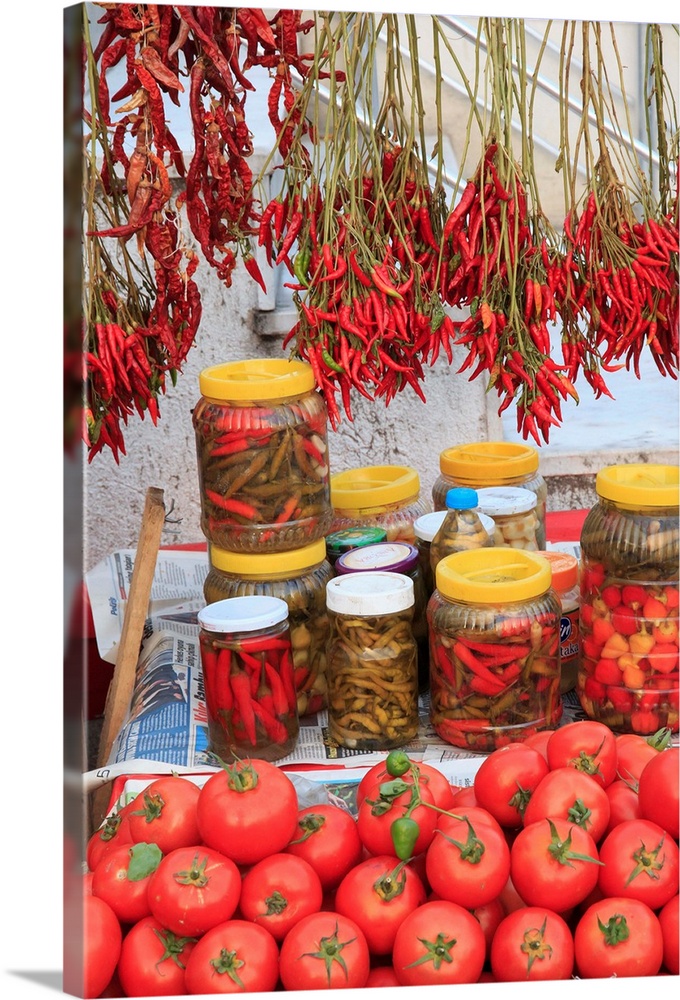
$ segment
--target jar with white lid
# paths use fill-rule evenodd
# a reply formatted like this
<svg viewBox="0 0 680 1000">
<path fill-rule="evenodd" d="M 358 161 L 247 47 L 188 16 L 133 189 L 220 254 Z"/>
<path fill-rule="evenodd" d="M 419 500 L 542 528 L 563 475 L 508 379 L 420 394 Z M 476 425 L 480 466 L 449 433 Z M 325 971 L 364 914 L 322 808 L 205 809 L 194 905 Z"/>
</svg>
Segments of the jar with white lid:
<svg viewBox="0 0 680 1000">
<path fill-rule="evenodd" d="M 326 599 L 331 622 L 331 634 L 328 645 L 329 735 L 336 743 L 348 749 L 384 751 L 403 746 L 416 737 L 418 727 L 418 686 L 416 645 L 412 630 L 414 599 L 413 581 L 403 574 L 375 571 L 337 576 L 327 584 Z"/>
<path fill-rule="evenodd" d="M 587 515 L 581 530 L 580 592 L 581 660 L 577 685 L 578 700 L 589 717 L 610 727 L 614 732 L 648 735 L 663 727 L 678 731 L 680 688 L 678 680 L 678 662 L 680 533 L 679 529 L 680 485 L 679 466 L 645 463 L 632 463 L 601 468 L 596 477 L 597 502 Z"/>
<path fill-rule="evenodd" d="M 404 541 L 415 544 L 413 525 L 416 518 L 432 509 L 430 503 L 421 494 L 419 473 L 410 466 L 388 465 L 377 465 L 351 469 L 334 474 L 331 478 L 331 504 L 333 509 L 332 532 L 359 526 L 375 525 L 385 529 L 387 542 Z"/>
<path fill-rule="evenodd" d="M 205 599 L 209 603 L 232 597 L 255 595 L 273 596 L 284 600 L 288 607 L 298 716 L 319 712 L 327 703 L 326 666 L 326 648 L 329 632 L 325 590 L 327 582 L 333 577 L 333 569 L 326 557 L 325 541 L 320 539 L 308 546 L 280 553 L 246 553 L 224 550 L 212 545 L 208 547 L 210 567 L 203 586 Z"/>
<path fill-rule="evenodd" d="M 539 551 L 539 520 L 537 512 L 537 499 L 535 493 L 527 489 L 518 487 L 489 487 L 477 490 L 479 510 L 493 518 L 495 526 L 494 539 L 495 546 L 504 546 L 531 551 Z"/>
<path fill-rule="evenodd" d="M 466 443 L 448 448 L 440 452 L 440 474 L 432 487 L 432 497 L 435 510 L 444 509 L 447 490 L 455 486 L 466 486 L 477 490 L 488 487 L 519 487 L 531 490 L 537 497 L 536 511 L 538 518 L 537 547 L 543 551 L 546 547 L 546 526 L 547 484 L 539 469 L 539 452 L 534 446 L 521 443 L 500 441 Z"/>
<path fill-rule="evenodd" d="M 494 546 L 494 537 L 489 532 L 489 523 L 485 524 L 482 519 L 485 515 L 478 507 L 478 495 L 476 491 L 468 488 L 452 488 L 446 495 L 446 510 L 440 526 L 430 545 L 430 561 L 432 573 L 436 574 L 436 567 L 442 558 L 455 552 Z"/>
<path fill-rule="evenodd" d="M 430 687 L 431 723 L 441 739 L 469 751 L 490 752 L 508 743 L 519 742 L 539 730 L 557 728 L 563 709 L 560 691 L 559 636 L 561 605 L 551 585 L 551 570 L 548 561 L 536 553 L 504 547 L 492 547 L 456 553 L 444 558 L 437 566 L 435 590 L 427 607 L 430 642 Z"/>
<path fill-rule="evenodd" d="M 428 598 L 420 569 L 418 549 L 407 542 L 385 542 L 365 546 L 350 550 L 339 557 L 335 565 L 335 571 L 339 575 L 355 572 L 368 572 L 381 571 L 405 574 L 413 581 L 414 591 L 414 601 L 412 627 L 418 653 L 418 681 L 419 691 L 424 692 L 429 684 L 429 661 L 426 607 Z"/>
<path fill-rule="evenodd" d="M 326 404 L 316 385 L 311 365 L 301 361 L 274 358 L 231 362 L 204 369 L 199 376 L 201 397 L 191 414 L 196 440 L 201 508 L 201 528 L 208 541 L 224 549 L 247 552 L 282 551 L 301 547 L 325 536 L 331 524 L 330 489 Z"/>
<path fill-rule="evenodd" d="M 287 604 L 278 597 L 252 595 L 224 599 L 210 604 L 198 612 L 199 638 L 209 736 L 209 751 L 227 763 L 247 757 L 275 761 L 287 756 L 295 747 L 299 730 Z"/>
</svg>

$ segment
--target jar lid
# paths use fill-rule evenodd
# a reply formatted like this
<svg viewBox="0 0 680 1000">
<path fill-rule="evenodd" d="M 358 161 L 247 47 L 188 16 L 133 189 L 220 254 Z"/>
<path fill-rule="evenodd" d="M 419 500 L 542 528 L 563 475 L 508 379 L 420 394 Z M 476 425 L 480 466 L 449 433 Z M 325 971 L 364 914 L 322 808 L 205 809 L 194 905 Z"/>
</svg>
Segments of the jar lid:
<svg viewBox="0 0 680 1000">
<path fill-rule="evenodd" d="M 432 542 L 446 516 L 447 510 L 442 510 L 428 513 L 417 518 L 414 523 L 414 532 L 417 539 L 427 542 Z M 477 509 L 476 512 L 489 537 L 493 538 L 495 531 L 495 521 L 491 517 Z"/>
<path fill-rule="evenodd" d="M 473 489 L 465 487 L 456 487 L 447 491 L 445 499 L 445 504 L 448 509 L 459 509 L 457 510 L 469 509 L 477 507 L 479 500 L 477 492 Z"/>
<path fill-rule="evenodd" d="M 342 529 L 327 535 L 325 541 L 327 551 L 333 558 L 352 549 L 378 543 L 386 540 L 387 536 L 386 530 L 377 526 L 359 526 L 361 527 Z"/>
<path fill-rule="evenodd" d="M 350 550 L 339 557 L 335 566 L 336 572 L 340 574 L 381 570 L 398 573 L 410 573 L 417 567 L 419 560 L 418 550 L 414 545 L 404 542 L 374 544 Z"/>
<path fill-rule="evenodd" d="M 605 467 L 599 471 L 596 478 L 596 492 L 600 497 L 635 508 L 648 507 L 671 507 L 680 505 L 679 467 L 671 465 L 632 463 Z"/>
<path fill-rule="evenodd" d="M 440 453 L 440 469 L 443 475 L 492 484 L 535 473 L 538 469 L 539 459 L 538 451 L 533 446 L 510 442 L 495 441 L 470 443 L 446 449 Z"/>
<path fill-rule="evenodd" d="M 350 573 L 336 577 L 328 582 L 326 589 L 326 601 L 328 610 L 341 614 L 364 616 L 390 614 L 405 610 L 414 605 L 414 587 L 412 579 L 405 575 L 392 572 L 374 571 L 363 573 Z"/>
<path fill-rule="evenodd" d="M 202 395 L 216 400 L 234 402 L 256 402 L 300 396 L 314 389 L 315 381 L 312 368 L 307 362 L 276 358 L 237 361 L 221 364 L 204 369 L 199 375 L 199 387 Z"/>
<path fill-rule="evenodd" d="M 290 551 L 270 553 L 248 553 L 225 550 L 209 544 L 209 559 L 212 566 L 221 571 L 240 575 L 245 577 L 258 576 L 271 573 L 276 574 L 287 573 L 292 576 L 324 561 L 326 557 L 325 540 L 321 539 L 306 546 Z"/>
<path fill-rule="evenodd" d="M 264 595 L 250 595 L 225 599 L 209 604 L 198 612 L 197 616 L 199 625 L 208 631 L 229 633 L 245 631 L 254 631 L 270 627 L 283 621 L 288 617 L 288 605 L 282 599 Z"/>
<path fill-rule="evenodd" d="M 507 602 L 516 602 L 533 598 L 549 591 L 552 576 L 549 561 L 536 553 L 503 546 L 477 549 L 454 553 L 443 558 L 436 566 L 436 587 L 444 597 L 473 604 L 501 604 Z"/>
<path fill-rule="evenodd" d="M 501 517 L 530 511 L 537 506 L 537 495 L 531 491 L 523 488 L 507 487 L 491 487 L 478 489 L 479 503 L 479 509 L 492 517 L 497 516 Z"/>
<path fill-rule="evenodd" d="M 537 553 L 547 559 L 550 564 L 552 573 L 552 586 L 559 591 L 567 591 L 573 588 L 578 583 L 578 560 L 574 555 L 556 550 L 547 550 Z"/>
<path fill-rule="evenodd" d="M 336 509 L 358 510 L 416 499 L 420 490 L 420 479 L 416 470 L 408 466 L 383 465 L 356 468 L 337 473 L 331 477 L 330 488 L 331 505 Z"/>
</svg>

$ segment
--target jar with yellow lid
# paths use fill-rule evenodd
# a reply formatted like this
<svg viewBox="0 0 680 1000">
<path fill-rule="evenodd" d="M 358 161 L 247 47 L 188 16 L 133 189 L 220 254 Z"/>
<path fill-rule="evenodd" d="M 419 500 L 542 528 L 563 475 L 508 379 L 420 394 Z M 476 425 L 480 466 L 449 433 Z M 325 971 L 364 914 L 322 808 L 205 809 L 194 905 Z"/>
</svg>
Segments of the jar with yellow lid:
<svg viewBox="0 0 680 1000">
<path fill-rule="evenodd" d="M 520 741 L 539 730 L 556 728 L 562 716 L 559 652 L 560 602 L 551 585 L 551 565 L 536 553 L 496 546 L 456 553 L 444 558 L 436 568 L 436 588 L 427 606 L 430 645 L 430 679 L 431 723 L 440 737 L 453 745 L 472 751 L 489 752 L 506 744 Z"/>
<path fill-rule="evenodd" d="M 202 370 L 199 376 L 201 396 L 191 415 L 196 439 L 201 507 L 201 528 L 208 541 L 224 549 L 247 552 L 280 551 L 298 548 L 324 537 L 330 526 L 331 518 L 326 404 L 316 388 L 312 367 L 305 362 L 282 359 L 260 359 L 226 363 Z"/>
<path fill-rule="evenodd" d="M 333 569 L 326 557 L 325 541 L 321 539 L 305 547 L 280 553 L 238 553 L 209 546 L 210 569 L 203 585 L 205 600 L 210 603 L 231 597 L 250 595 L 268 595 L 284 600 L 288 607 L 298 715 L 302 716 L 325 709 L 327 702 L 326 666 L 326 648 L 329 632 L 325 587 L 333 575 Z"/>
<path fill-rule="evenodd" d="M 247 757 L 275 761 L 287 756 L 294 748 L 299 732 L 287 605 L 282 599 L 263 595 L 248 595 L 213 602 L 198 612 L 199 638 L 209 736 L 208 750 L 226 763 Z"/>
<path fill-rule="evenodd" d="M 527 444 L 499 441 L 460 444 L 441 451 L 439 460 L 440 474 L 433 484 L 432 497 L 435 510 L 445 509 L 445 501 L 447 490 L 457 485 L 479 490 L 486 487 L 520 487 L 531 490 L 536 496 L 536 515 L 538 519 L 537 538 L 537 548 L 542 551 L 546 546 L 546 522 L 547 484 L 539 469 L 539 454 L 537 449 Z"/>
<path fill-rule="evenodd" d="M 385 529 L 387 542 L 404 541 L 415 545 L 414 521 L 421 515 L 430 511 L 431 507 L 427 499 L 421 496 L 420 478 L 416 470 L 408 466 L 388 465 L 377 465 L 348 470 L 334 474 L 331 478 L 331 504 L 333 508 L 332 532 L 364 525 L 376 525 Z"/>
<path fill-rule="evenodd" d="M 327 605 L 331 621 L 331 635 L 328 646 L 329 735 L 338 744 L 349 749 L 385 751 L 404 745 L 416 737 L 418 726 L 418 687 L 416 646 L 412 630 L 414 588 L 412 579 L 400 573 L 375 571 L 363 573 L 350 573 L 336 577 L 327 584 Z"/>
<path fill-rule="evenodd" d="M 663 726 L 678 731 L 679 685 L 678 681 L 679 525 L 680 485 L 679 466 L 635 463 L 605 467 L 596 476 L 597 501 L 586 517 L 581 530 L 580 596 L 581 660 L 577 685 L 577 694 L 587 715 L 621 733 L 651 734 Z"/>
<path fill-rule="evenodd" d="M 560 600 L 561 605 L 560 642 L 560 668 L 561 674 L 560 691 L 563 695 L 576 687 L 580 653 L 580 633 L 579 616 L 580 594 L 578 575 L 579 561 L 574 555 L 556 550 L 549 550 L 539 553 L 550 562 L 552 573 L 552 586 Z"/>
</svg>

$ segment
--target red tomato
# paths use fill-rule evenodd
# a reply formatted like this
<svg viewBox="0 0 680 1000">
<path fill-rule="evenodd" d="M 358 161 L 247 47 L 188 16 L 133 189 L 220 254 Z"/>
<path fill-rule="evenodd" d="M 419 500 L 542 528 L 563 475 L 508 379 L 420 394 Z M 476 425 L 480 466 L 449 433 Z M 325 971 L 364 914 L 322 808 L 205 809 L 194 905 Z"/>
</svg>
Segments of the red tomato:
<svg viewBox="0 0 680 1000">
<path fill-rule="evenodd" d="M 467 805 L 473 806 L 478 805 L 474 789 L 474 785 L 460 787 L 454 791 L 453 800 L 450 808 L 456 811 L 462 806 Z"/>
<path fill-rule="evenodd" d="M 680 898 L 677 893 L 664 906 L 660 908 L 657 914 L 662 931 L 663 943 L 663 966 L 670 974 L 677 975 L 680 971 L 680 960 L 679 956 L 680 942 L 679 913 L 679 902 Z"/>
<path fill-rule="evenodd" d="M 569 766 L 592 776 L 605 787 L 613 781 L 616 776 L 617 757 L 616 738 L 613 732 L 604 724 L 593 720 L 581 720 L 564 725 L 553 732 L 547 746 L 548 763 L 551 770 L 558 767 Z"/>
<path fill-rule="evenodd" d="M 444 829 L 437 830 L 426 854 L 426 871 L 429 884 L 439 897 L 459 904 L 470 910 L 490 902 L 498 896 L 508 879 L 510 872 L 510 851 L 503 832 L 483 823 L 473 825 L 470 819 L 455 820 L 448 818 Z"/>
<path fill-rule="evenodd" d="M 597 847 L 592 837 L 579 826 L 564 820 L 547 818 L 529 825 L 519 832 L 511 848 L 511 878 L 518 893 L 528 906 L 543 907 L 562 913 L 581 902 L 597 884 L 600 867 Z"/>
<path fill-rule="evenodd" d="M 331 803 L 309 806 L 299 811 L 297 817 L 297 827 L 292 839 L 284 851 L 306 860 L 315 870 L 325 891 L 335 888 L 349 870 L 361 860 L 363 848 L 354 817 L 342 808 Z"/>
<path fill-rule="evenodd" d="M 522 908 L 527 906 L 526 901 L 521 898 L 510 876 L 499 895 L 499 899 L 504 909 L 506 914 L 513 912 L 517 909 Z"/>
<path fill-rule="evenodd" d="M 107 902 L 122 923 L 134 923 L 151 913 L 148 897 L 148 887 L 152 876 L 160 863 L 162 855 L 156 844 L 140 844 L 123 845 L 105 855 L 94 870 L 92 881 L 92 893 Z"/>
<path fill-rule="evenodd" d="M 241 865 L 252 865 L 272 853 L 283 850 L 294 836 L 297 825 L 298 803 L 295 788 L 289 777 L 275 765 L 265 761 L 252 759 L 239 761 L 212 775 L 201 788 L 197 806 L 198 826 L 203 842 Z"/>
<path fill-rule="evenodd" d="M 637 782 L 645 765 L 661 751 L 648 742 L 647 738 L 641 735 L 629 733 L 618 735 L 616 739 L 617 749 L 617 771 L 618 777 L 632 783 Z"/>
<path fill-rule="evenodd" d="M 93 871 L 104 855 L 113 848 L 132 843 L 133 839 L 130 832 L 128 815 L 125 810 L 120 810 L 106 818 L 103 824 L 89 837 L 86 848 L 86 859 L 89 870 Z M 129 813 L 130 804 L 127 809 Z"/>
<path fill-rule="evenodd" d="M 337 912 L 355 920 L 365 935 L 371 955 L 386 955 L 391 953 L 397 929 L 406 915 L 425 902 L 426 890 L 420 877 L 407 865 L 393 855 L 383 855 L 369 858 L 354 867 L 342 880 L 335 894 L 335 905 Z"/>
<path fill-rule="evenodd" d="M 287 934 L 281 946 L 280 955 L 280 979 L 285 990 L 351 989 L 364 987 L 370 971 L 370 957 L 368 945 L 362 930 L 354 920 L 334 911 L 322 911 L 303 918 Z"/>
<path fill-rule="evenodd" d="M 185 974 L 186 963 L 196 941 L 187 937 L 178 937 L 151 916 L 147 916 L 131 927 L 123 941 L 117 971 L 124 996 L 132 997 L 168 995 L 186 995 Z"/>
<path fill-rule="evenodd" d="M 521 907 L 506 916 L 499 925 L 492 941 L 490 959 L 492 972 L 497 981 L 516 982 L 571 979 L 574 962 L 574 949 L 572 935 L 568 925 L 561 915 L 546 907 Z"/>
<path fill-rule="evenodd" d="M 575 823 L 587 831 L 596 843 L 600 840 L 606 830 L 610 815 L 610 803 L 605 789 L 592 777 L 571 767 L 561 767 L 550 771 L 540 782 L 533 792 L 523 815 L 523 825 L 528 825 L 541 819 L 558 817 Z"/>
<path fill-rule="evenodd" d="M 398 981 L 394 968 L 390 965 L 372 967 L 369 972 L 368 978 L 365 984 L 365 988 L 378 987 L 397 987 L 401 985 Z"/>
<path fill-rule="evenodd" d="M 661 826 L 677 840 L 680 833 L 680 749 L 676 747 L 669 747 L 665 750 L 657 753 L 644 767 L 640 775 L 638 785 L 638 792 L 641 816 Z"/>
<path fill-rule="evenodd" d="M 578 921 L 574 933 L 575 958 L 578 977 L 586 979 L 590 978 L 654 976 L 660 971 L 663 955 L 663 937 L 659 920 L 651 908 L 639 900 L 619 897 L 607 897 L 590 906 Z"/>
<path fill-rule="evenodd" d="M 120 955 L 122 940 L 122 931 L 119 919 L 113 910 L 106 901 L 94 895 L 86 895 L 83 900 L 83 938 L 82 945 L 83 976 L 82 991 L 78 995 L 88 999 L 98 997 L 104 990 L 112 978 Z"/>
<path fill-rule="evenodd" d="M 177 775 L 167 775 L 155 780 L 137 796 L 128 815 L 130 834 L 134 842 L 157 843 L 164 855 L 177 848 L 195 845 L 201 841 L 196 814 L 196 807 L 200 791 L 199 787 L 190 779 Z"/>
<path fill-rule="evenodd" d="M 164 857 L 151 879 L 148 891 L 150 911 L 157 921 L 177 935 L 196 937 L 232 917 L 238 904 L 241 891 L 241 876 L 238 868 L 232 860 L 212 849 L 199 845 L 179 848 Z"/>
<path fill-rule="evenodd" d="M 413 789 L 408 782 L 406 789 L 389 800 L 380 795 L 381 782 L 368 787 L 366 794 L 359 807 L 357 819 L 357 829 L 363 845 L 371 855 L 394 855 L 396 851 L 390 829 L 393 822 L 397 819 L 404 816 L 410 806 Z M 419 824 L 420 830 L 412 851 L 413 856 L 426 850 L 432 840 L 439 813 L 431 807 L 434 802 L 432 793 L 426 785 L 420 788 L 421 801 L 410 814 L 410 818 Z M 382 811 L 385 805 L 389 805 L 386 811 Z"/>
<path fill-rule="evenodd" d="M 605 788 L 610 805 L 610 818 L 605 833 L 605 837 L 616 826 L 621 822 L 633 819 L 641 818 L 639 798 L 636 788 L 621 779 L 617 779 Z"/>
<path fill-rule="evenodd" d="M 480 924 L 485 935 L 486 947 L 486 955 L 487 961 L 490 957 L 491 944 L 496 931 L 500 923 L 506 915 L 506 911 L 499 895 L 488 903 L 475 907 L 471 911 Z"/>
<path fill-rule="evenodd" d="M 242 916 L 268 929 L 277 942 L 281 942 L 289 930 L 303 917 L 320 910 L 323 899 L 323 889 L 320 879 L 313 867 L 303 859 L 287 853 L 275 853 L 263 859 L 247 871 L 243 878 L 239 905 Z"/>
<path fill-rule="evenodd" d="M 428 788 L 433 796 L 433 800 L 438 807 L 444 809 L 450 808 L 455 790 L 446 776 L 432 765 L 422 762 L 417 763 L 413 762 L 412 769 L 402 775 L 403 780 L 411 783 L 415 780 L 413 772 L 417 768 L 420 786 Z M 379 762 L 367 770 L 360 781 L 356 795 L 357 806 L 360 806 L 369 788 L 378 783 L 394 780 L 387 770 L 384 762 Z"/>
<path fill-rule="evenodd" d="M 521 826 L 523 813 L 534 789 L 549 770 L 547 762 L 540 752 L 520 743 L 507 745 L 491 752 L 483 761 L 475 775 L 474 788 L 478 805 L 488 810 L 502 826 L 510 828 Z"/>
<path fill-rule="evenodd" d="M 679 855 L 678 846 L 670 834 L 657 824 L 647 820 L 641 819 L 622 822 L 610 832 L 600 845 L 600 860 L 605 864 L 600 868 L 598 883 L 604 896 L 621 897 L 639 899 L 655 910 L 666 904 L 678 891 Z"/>
<path fill-rule="evenodd" d="M 528 736 L 522 741 L 523 745 L 536 750 L 541 753 L 547 761 L 547 745 L 553 731 L 549 729 L 540 730 Z"/>
<path fill-rule="evenodd" d="M 404 919 L 397 931 L 393 949 L 393 967 L 401 985 L 426 985 L 476 982 L 483 969 L 486 951 L 485 937 L 481 925 L 467 909 L 447 900 L 437 900 L 424 903 Z"/>
<path fill-rule="evenodd" d="M 191 994 L 239 993 L 248 992 L 272 992 L 277 984 L 279 976 L 279 951 L 275 939 L 266 929 L 257 924 L 242 920 L 229 920 L 213 927 L 198 940 L 187 961 L 185 976 L 187 992 Z"/>
</svg>

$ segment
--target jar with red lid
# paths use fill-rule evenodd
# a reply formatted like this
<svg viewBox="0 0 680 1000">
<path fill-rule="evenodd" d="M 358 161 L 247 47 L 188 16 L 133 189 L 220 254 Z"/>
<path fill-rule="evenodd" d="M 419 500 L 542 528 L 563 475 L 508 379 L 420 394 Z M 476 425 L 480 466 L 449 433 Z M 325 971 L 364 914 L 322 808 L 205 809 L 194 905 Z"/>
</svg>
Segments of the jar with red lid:
<svg viewBox="0 0 680 1000">
<path fill-rule="evenodd" d="M 581 531 L 580 596 L 581 660 L 576 689 L 586 715 L 609 726 L 614 732 L 650 734 L 665 726 L 677 732 L 679 713 L 678 633 L 679 529 L 680 482 L 678 466 L 635 463 L 605 467 L 596 476 L 597 501 L 586 517 Z"/>
<path fill-rule="evenodd" d="M 501 546 L 454 553 L 440 561 L 436 570 L 436 588 L 428 604 L 431 722 L 438 735 L 452 745 L 473 751 L 490 752 L 508 743 L 519 742 L 539 730 L 557 728 L 563 709 L 560 693 L 559 635 L 561 608 L 559 600 L 551 585 L 550 563 L 536 553 Z"/>
<path fill-rule="evenodd" d="M 224 599 L 208 605 L 198 612 L 199 638 L 209 736 L 208 751 L 227 762 L 248 757 L 275 761 L 287 756 L 295 747 L 299 730 L 287 604 L 282 600 L 273 596 L 252 595 Z"/>
</svg>

